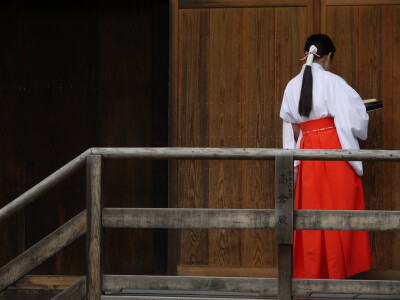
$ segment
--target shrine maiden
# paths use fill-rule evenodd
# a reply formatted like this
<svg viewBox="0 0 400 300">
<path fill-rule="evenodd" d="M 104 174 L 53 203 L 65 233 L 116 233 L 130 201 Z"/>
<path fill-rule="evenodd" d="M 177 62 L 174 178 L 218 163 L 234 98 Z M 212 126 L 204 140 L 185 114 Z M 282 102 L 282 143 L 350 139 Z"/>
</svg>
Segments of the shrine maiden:
<svg viewBox="0 0 400 300">
<path fill-rule="evenodd" d="M 284 93 L 280 116 L 283 120 L 283 148 L 288 149 L 359 149 L 358 139 L 366 140 L 369 118 L 362 100 L 356 91 L 340 77 L 328 71 L 336 50 L 330 38 L 326 35 L 319 34 L 308 37 L 305 47 L 307 62 L 302 68 L 301 72 L 288 83 Z M 294 249 L 294 278 L 329 278 L 336 279 L 349 277 L 370 268 L 372 263 L 368 232 L 362 231 L 330 231 L 304 230 L 295 232 Z M 361 179 L 363 169 L 361 161 L 295 161 L 297 175 L 295 209 L 364 210 L 364 200 Z"/>
</svg>

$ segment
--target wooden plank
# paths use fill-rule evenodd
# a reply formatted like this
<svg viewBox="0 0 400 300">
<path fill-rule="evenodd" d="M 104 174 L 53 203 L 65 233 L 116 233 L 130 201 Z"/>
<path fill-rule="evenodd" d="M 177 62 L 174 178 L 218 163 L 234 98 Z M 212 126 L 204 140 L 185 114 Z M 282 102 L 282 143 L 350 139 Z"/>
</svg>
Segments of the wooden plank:
<svg viewBox="0 0 400 300">
<path fill-rule="evenodd" d="M 9 299 L 16 300 L 49 300 L 60 292 L 59 290 L 32 290 L 26 289 L 22 290 L 12 289 L 7 289 L 0 293 L 0 300 L 11 300 Z"/>
<path fill-rule="evenodd" d="M 396 5 L 400 4 L 400 0 L 350 0 L 352 1 L 344 0 L 323 0 L 326 1 L 326 5 L 333 6 L 344 6 L 348 5 L 348 6 L 375 5 L 373 6 L 380 5 Z"/>
<path fill-rule="evenodd" d="M 101 156 L 95 155 L 90 155 L 87 159 L 87 191 L 86 189 L 87 195 L 87 232 L 86 236 L 87 244 L 87 277 L 86 294 L 88 300 L 99 300 L 102 293 L 102 252 L 102 217 L 101 182 Z"/>
<path fill-rule="evenodd" d="M 278 246 L 278 299 L 283 300 L 292 299 L 291 292 L 293 261 L 293 241 L 294 237 L 293 222 L 294 199 L 293 176 L 293 155 L 278 155 L 275 159 L 275 239 Z"/>
<path fill-rule="evenodd" d="M 86 211 L 84 211 L 66 223 L 46 237 L 0 269 L 0 292 L 13 283 L 38 266 L 63 248 L 68 245 L 81 236 L 86 232 Z"/>
<path fill-rule="evenodd" d="M 52 187 L 67 177 L 81 166 L 82 166 L 90 152 L 90 149 L 89 149 L 59 169 L 36 185 L 14 200 L 2 208 L 0 210 L 0 222 L 20 209 L 26 206 L 33 201 L 39 196 L 46 192 Z"/>
<path fill-rule="evenodd" d="M 360 66 L 358 71 L 359 81 L 358 91 L 361 96 L 366 95 L 382 99 L 382 94 L 384 87 L 384 81 L 386 81 L 382 67 L 383 63 L 383 47 L 382 33 L 386 30 L 383 26 L 383 21 L 382 6 L 359 6 L 359 39 L 358 58 Z M 391 207 L 385 208 L 383 189 L 385 185 L 385 176 L 382 162 L 366 162 L 364 165 L 363 186 L 366 208 L 374 210 L 380 210 L 391 209 Z M 379 232 L 370 234 L 373 268 L 391 268 L 391 234 L 388 232 Z M 361 148 L 376 149 L 382 149 L 384 134 L 382 131 L 382 111 L 376 112 L 369 113 L 370 118 L 368 132 L 369 138 L 365 141 L 360 143 Z M 382 185 L 376 179 L 377 177 L 382 178 Z"/>
<path fill-rule="evenodd" d="M 284 1 L 278 0 L 221 0 L 179 0 L 179 9 L 198 8 L 241 8 L 264 7 L 268 7 L 297 6 L 307 6 L 307 0 L 286 0 Z"/>
<path fill-rule="evenodd" d="M 274 99 L 275 65 L 274 51 L 275 17 L 275 8 L 252 8 L 245 11 L 245 17 L 243 26 L 244 38 L 242 45 L 243 50 L 241 66 L 241 81 L 245 83 L 242 87 L 241 95 L 242 99 L 242 147 L 275 147 L 275 135 L 271 134 L 270 124 L 275 121 L 274 111 L 269 108 L 273 103 L 267 103 L 264 99 Z M 248 209 L 266 209 L 273 208 L 274 190 L 267 184 L 274 181 L 274 163 L 270 161 L 242 161 L 242 184 L 241 207 Z M 272 266 L 276 264 L 277 252 L 277 247 L 274 241 L 274 232 L 269 230 L 242 230 L 240 234 L 241 242 L 240 249 L 242 265 L 248 267 L 255 267 Z"/>
<path fill-rule="evenodd" d="M 110 228 L 200 228 L 204 229 L 208 228 L 261 229 L 272 229 L 275 225 L 275 210 L 265 209 L 191 209 L 145 209 L 141 208 L 137 209 L 105 208 L 103 211 L 103 226 Z M 361 211 L 319 210 L 294 210 L 294 229 L 299 230 L 354 230 L 383 231 L 400 231 L 400 211 L 375 211 L 365 210 Z"/>
<path fill-rule="evenodd" d="M 178 145 L 182 147 L 197 147 L 208 146 L 208 139 L 209 135 L 208 124 L 209 60 L 209 42 L 210 38 L 209 21 L 209 9 L 189 9 L 179 11 L 179 48 L 180 54 L 178 122 Z M 178 176 L 177 207 L 189 207 L 206 208 L 208 204 L 208 190 L 209 180 L 208 161 L 190 160 L 192 161 L 179 161 L 178 166 Z M 208 232 L 201 230 L 180 230 L 179 241 L 179 249 L 180 253 L 179 264 L 206 264 L 208 259 Z"/>
<path fill-rule="evenodd" d="M 350 211 L 341 211 L 337 210 L 333 211 L 323 210 L 294 210 L 294 228 L 297 230 L 353 230 L 380 231 L 400 231 L 400 211 L 372 211 L 368 210 Z"/>
<path fill-rule="evenodd" d="M 58 289 L 63 290 L 74 284 L 82 278 L 82 276 L 58 275 L 26 275 L 12 286 L 18 289 Z"/>
<path fill-rule="evenodd" d="M 278 269 L 274 267 L 220 267 L 198 266 L 178 266 L 177 271 L 177 276 L 199 276 L 222 277 L 247 277 L 270 278 L 277 278 L 278 274 Z"/>
<path fill-rule="evenodd" d="M 103 283 L 105 291 L 119 291 L 122 289 L 138 289 L 161 290 L 202 291 L 241 292 L 258 293 L 262 296 L 270 296 L 277 295 L 277 279 L 253 278 L 241 277 L 243 278 L 221 277 L 201 277 L 159 276 L 124 275 L 104 275 Z M 396 295 L 400 294 L 400 286 L 399 281 L 382 280 L 334 280 L 312 279 L 293 279 L 292 288 L 292 292 L 294 296 L 302 296 L 312 293 L 347 293 L 385 295 Z"/>
<path fill-rule="evenodd" d="M 359 15 L 357 6 L 331 6 L 326 9 L 326 34 L 331 37 L 337 49 L 332 65 L 332 72 L 344 78 L 350 86 L 357 90 L 358 88 L 359 62 Z"/>
<path fill-rule="evenodd" d="M 361 280 L 343 280 L 301 279 L 293 279 L 292 288 L 293 293 L 295 296 L 307 293 L 337 293 L 360 294 L 385 295 L 400 295 L 400 286 L 399 281 Z"/>
<path fill-rule="evenodd" d="M 275 161 L 275 239 L 277 244 L 293 244 L 294 233 L 293 228 L 294 193 L 293 182 L 293 156 L 289 155 L 277 155 Z"/>
<path fill-rule="evenodd" d="M 226 228 L 245 229 L 271 229 L 274 225 L 274 214 L 273 210 L 255 210 L 233 209 L 185 209 L 181 208 L 175 209 L 129 209 L 105 208 L 103 211 L 103 226 L 107 228 L 176 228 L 200 228 L 204 229 L 208 228 L 221 229 Z"/>
<path fill-rule="evenodd" d="M 178 0 L 170 0 L 169 3 L 169 70 L 169 88 L 168 133 L 168 144 L 170 147 L 174 147 L 178 146 L 177 142 L 178 134 L 177 127 L 178 123 L 177 119 L 178 92 L 179 49 L 178 46 L 179 31 L 178 8 Z M 178 170 L 177 161 L 168 161 L 168 207 L 176 207 L 178 176 Z M 178 258 L 177 234 L 176 230 L 170 229 L 168 231 L 168 256 L 167 269 L 169 275 L 175 275 Z"/>
<path fill-rule="evenodd" d="M 398 150 L 312 150 L 300 149 L 302 150 L 285 150 L 277 148 L 247 148 L 207 148 L 171 147 L 165 148 L 161 147 L 153 148 L 143 148 L 91 148 L 92 155 L 101 155 L 106 159 L 197 159 L 220 160 L 273 160 L 277 154 L 287 153 L 292 152 L 294 160 L 341 160 L 345 161 L 356 160 L 369 161 L 367 160 L 386 161 L 400 161 L 400 151 Z"/>
<path fill-rule="evenodd" d="M 279 244 L 278 249 L 279 253 L 278 254 L 278 300 L 288 300 L 292 299 L 292 281 L 293 273 L 292 275 L 293 263 L 293 244 Z"/>
<path fill-rule="evenodd" d="M 242 292 L 253 293 L 260 293 L 260 296 L 277 294 L 277 279 L 270 279 L 250 278 L 240 277 L 236 278 L 222 277 L 192 277 L 170 276 L 152 276 L 130 275 L 104 275 L 103 282 L 104 291 L 119 291 L 122 289 L 139 289 L 162 290 L 200 291 Z"/>
<path fill-rule="evenodd" d="M 392 50 L 393 54 L 392 69 L 392 95 L 391 104 L 392 114 L 393 114 L 390 134 L 390 138 L 392 141 L 392 149 L 400 149 L 400 131 L 395 129 L 400 128 L 400 105 L 400 101 L 395 100 L 400 93 L 400 60 L 396 58 L 397 54 L 400 50 L 400 6 L 393 6 L 392 18 Z M 392 189 L 391 193 L 392 205 L 391 209 L 396 210 L 400 210 L 400 184 L 398 184 L 400 180 L 400 164 L 391 164 L 391 175 L 389 180 L 392 182 Z M 400 254 L 398 250 L 400 247 L 400 233 L 394 233 L 392 239 L 392 251 L 393 255 L 392 260 L 392 268 L 400 269 Z"/>
<path fill-rule="evenodd" d="M 53 296 L 52 300 L 79 300 L 86 296 L 86 279 L 84 276 L 82 279 L 70 286 L 54 297 Z"/>
<path fill-rule="evenodd" d="M 241 147 L 241 90 L 244 83 L 240 81 L 242 72 L 241 68 L 244 9 L 237 9 L 219 8 L 210 10 L 210 64 L 211 68 L 210 72 L 209 129 L 209 146 L 214 147 Z M 241 162 L 235 161 L 217 161 L 209 163 L 209 193 L 208 208 L 241 208 L 242 180 Z M 240 265 L 240 236 L 238 231 L 232 230 L 213 230 L 208 232 L 208 244 L 209 258 L 208 265 L 221 266 L 229 266 Z"/>
<path fill-rule="evenodd" d="M 126 295 L 122 296 L 112 295 L 106 296 L 102 296 L 101 299 L 108 300 L 119 300 L 117 299 L 124 300 L 169 300 L 173 299 L 192 300 L 255 300 L 260 298 L 246 298 L 242 297 L 238 298 L 239 297 L 230 298 L 225 296 L 222 298 L 220 297 L 216 298 L 211 296 L 209 297 L 193 296 L 193 297 L 185 295 L 173 295 L 173 294 L 165 297 L 161 296 L 153 296 L 149 295 L 135 296 L 130 295 L 130 296 Z"/>
</svg>

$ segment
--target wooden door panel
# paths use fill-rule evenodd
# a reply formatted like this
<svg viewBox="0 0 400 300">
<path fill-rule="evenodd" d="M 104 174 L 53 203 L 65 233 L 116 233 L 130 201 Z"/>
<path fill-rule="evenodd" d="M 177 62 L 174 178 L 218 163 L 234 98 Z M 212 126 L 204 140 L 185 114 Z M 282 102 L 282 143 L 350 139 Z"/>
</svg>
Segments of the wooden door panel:
<svg viewBox="0 0 400 300">
<path fill-rule="evenodd" d="M 177 141 L 171 146 L 192 147 L 281 147 L 281 123 L 279 112 L 283 91 L 288 81 L 300 71 L 302 63 L 299 59 L 303 51 L 303 45 L 310 28 L 310 7 L 305 6 L 303 1 L 298 1 L 297 5 L 277 5 L 261 7 L 258 0 L 257 7 L 226 6 L 211 9 L 202 2 L 201 8 L 187 8 L 186 4 L 175 15 L 179 16 L 177 40 L 177 62 L 172 64 L 178 68 L 176 81 L 177 99 L 171 100 L 176 115 L 172 115 L 172 127 L 177 129 L 170 141 Z M 173 183 L 171 196 L 176 207 L 233 208 L 274 208 L 274 163 L 270 161 L 191 161 L 180 161 L 174 168 L 177 180 Z M 241 267 L 252 268 L 271 268 L 277 265 L 277 253 L 273 231 L 263 230 L 180 230 L 177 236 L 177 264 L 181 274 L 225 274 L 227 269 L 234 273 Z M 269 270 L 257 274 L 273 274 Z M 220 272 L 215 270 L 223 267 Z"/>
</svg>

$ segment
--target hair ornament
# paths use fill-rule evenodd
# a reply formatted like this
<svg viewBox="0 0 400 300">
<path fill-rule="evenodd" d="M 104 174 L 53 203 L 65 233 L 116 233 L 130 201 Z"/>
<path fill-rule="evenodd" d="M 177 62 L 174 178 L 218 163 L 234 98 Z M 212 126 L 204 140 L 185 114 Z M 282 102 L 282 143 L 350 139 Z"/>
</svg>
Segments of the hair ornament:
<svg viewBox="0 0 400 300">
<path fill-rule="evenodd" d="M 317 53 L 318 49 L 313 45 L 311 45 L 308 52 L 305 52 L 305 55 L 301 60 L 307 59 L 306 65 L 307 65 L 311 66 L 315 55 L 319 60 L 320 56 Z"/>
</svg>

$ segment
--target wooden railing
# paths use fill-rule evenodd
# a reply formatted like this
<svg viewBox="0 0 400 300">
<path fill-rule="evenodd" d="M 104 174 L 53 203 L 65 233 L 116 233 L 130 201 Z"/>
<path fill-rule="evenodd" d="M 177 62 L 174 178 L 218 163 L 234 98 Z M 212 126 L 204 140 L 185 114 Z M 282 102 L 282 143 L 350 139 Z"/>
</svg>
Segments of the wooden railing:
<svg viewBox="0 0 400 300">
<path fill-rule="evenodd" d="M 313 292 L 379 294 L 400 295 L 400 281 L 380 280 L 313 280 L 292 278 L 292 258 L 293 230 L 356 230 L 379 231 L 400 231 L 400 211 L 345 211 L 293 210 L 293 160 L 370 160 L 400 162 L 400 151 L 374 150 L 298 150 L 219 148 L 91 148 L 13 201 L 0 210 L 0 222 L 28 204 L 87 162 L 87 209 L 59 228 L 0 269 L 0 292 L 15 282 L 66 246 L 85 233 L 87 238 L 87 275 L 75 284 L 52 299 L 80 299 L 86 296 L 89 299 L 117 299 L 116 296 L 104 296 L 102 291 L 119 291 L 123 289 L 134 289 L 202 291 L 253 292 L 261 295 L 278 295 L 278 299 L 290 299 L 294 296 L 306 296 Z M 181 160 L 195 159 L 216 160 L 275 160 L 276 192 L 275 209 L 218 209 L 142 208 L 138 209 L 102 208 L 101 193 L 101 169 L 102 159 L 118 159 Z M 210 229 L 214 228 L 237 229 L 274 229 L 279 252 L 278 267 L 278 279 L 270 278 L 190 277 L 174 276 L 136 276 L 104 275 L 102 271 L 102 228 L 197 228 Z M 159 297 L 145 299 L 159 299 Z"/>
</svg>

